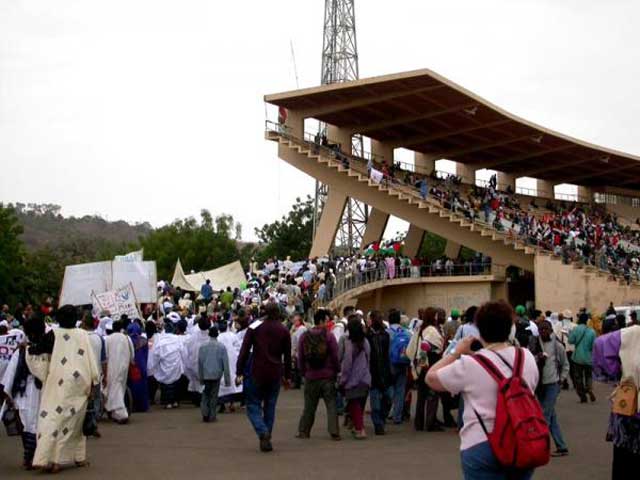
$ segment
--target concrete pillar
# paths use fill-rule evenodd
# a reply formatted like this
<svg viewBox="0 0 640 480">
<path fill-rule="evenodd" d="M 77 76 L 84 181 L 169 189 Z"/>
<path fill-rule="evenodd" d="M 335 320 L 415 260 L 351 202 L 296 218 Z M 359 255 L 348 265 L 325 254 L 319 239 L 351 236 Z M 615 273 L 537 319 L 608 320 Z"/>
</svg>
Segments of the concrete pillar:
<svg viewBox="0 0 640 480">
<path fill-rule="evenodd" d="M 374 162 L 379 163 L 385 162 L 389 166 L 393 165 L 394 159 L 394 150 L 392 145 L 387 143 L 371 139 L 371 152 L 374 156 Z"/>
<path fill-rule="evenodd" d="M 424 239 L 425 231 L 422 229 L 412 224 L 409 229 L 404 241 L 404 245 L 403 252 L 407 257 L 413 258 L 417 257 L 421 247 Z"/>
<path fill-rule="evenodd" d="M 310 258 L 323 256 L 328 254 L 334 241 L 336 234 L 341 222 L 342 216 L 347 199 L 347 194 L 332 187 L 329 187 L 327 196 L 313 242 L 310 254 Z"/>
<path fill-rule="evenodd" d="M 498 190 L 506 191 L 509 185 L 514 193 L 516 190 L 516 176 L 504 172 L 496 171 L 497 177 Z"/>
<path fill-rule="evenodd" d="M 593 192 L 591 188 L 590 187 L 582 186 L 578 185 L 577 190 L 578 201 L 583 202 L 587 202 L 589 203 L 593 201 Z"/>
<path fill-rule="evenodd" d="M 555 199 L 554 188 L 554 184 L 548 181 L 536 179 L 536 187 L 537 197 L 549 199 Z"/>
<path fill-rule="evenodd" d="M 304 139 L 304 117 L 301 112 L 292 110 L 288 110 L 285 125 L 287 128 L 287 133 L 292 136 L 299 139 Z"/>
<path fill-rule="evenodd" d="M 381 310 L 382 302 L 382 298 L 383 288 L 377 288 L 375 292 L 375 301 L 374 305 L 376 310 Z"/>
<path fill-rule="evenodd" d="M 447 241 L 444 253 L 445 256 L 454 260 L 459 256 L 462 245 L 458 243 L 451 240 L 447 240 Z"/>
<path fill-rule="evenodd" d="M 476 177 L 475 174 L 476 170 L 472 165 L 464 164 L 459 162 L 455 162 L 456 172 L 457 176 L 461 177 L 463 183 L 473 185 L 475 184 Z"/>
<path fill-rule="evenodd" d="M 327 138 L 330 144 L 336 143 L 340 145 L 340 150 L 346 154 L 351 155 L 352 151 L 352 137 L 349 131 L 339 127 L 332 125 L 327 125 Z"/>
<path fill-rule="evenodd" d="M 370 213 L 367 222 L 362 242 L 361 249 L 363 249 L 372 243 L 380 241 L 384 234 L 390 215 L 376 208 L 373 208 Z"/>
<path fill-rule="evenodd" d="M 435 169 L 435 163 L 437 159 L 432 155 L 427 154 L 419 152 L 414 152 L 414 161 L 415 169 L 416 173 L 423 175 L 430 175 Z"/>
</svg>

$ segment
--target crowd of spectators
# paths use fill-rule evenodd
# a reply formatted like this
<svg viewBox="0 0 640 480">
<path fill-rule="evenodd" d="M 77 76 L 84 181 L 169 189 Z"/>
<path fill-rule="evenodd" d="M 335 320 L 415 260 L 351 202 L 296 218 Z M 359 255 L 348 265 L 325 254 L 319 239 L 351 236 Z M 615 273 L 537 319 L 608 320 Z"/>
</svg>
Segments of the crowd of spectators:
<svg viewBox="0 0 640 480">
<path fill-rule="evenodd" d="M 486 186 L 464 185 L 459 176 L 434 172 L 427 176 L 404 170 L 396 163 L 392 168 L 382 167 L 383 181 L 388 184 L 398 183 L 414 187 L 423 199 L 431 199 L 444 208 L 473 222 L 480 222 L 523 242 L 530 246 L 538 247 L 562 258 L 565 263 L 579 262 L 624 278 L 627 282 L 640 281 L 640 232 L 637 221 L 624 224 L 615 213 L 608 212 L 602 204 L 546 200 L 544 206 L 538 205 L 539 200 L 534 197 L 527 203 L 508 186 L 505 190 L 499 190 L 496 175 L 492 176 Z"/>
</svg>

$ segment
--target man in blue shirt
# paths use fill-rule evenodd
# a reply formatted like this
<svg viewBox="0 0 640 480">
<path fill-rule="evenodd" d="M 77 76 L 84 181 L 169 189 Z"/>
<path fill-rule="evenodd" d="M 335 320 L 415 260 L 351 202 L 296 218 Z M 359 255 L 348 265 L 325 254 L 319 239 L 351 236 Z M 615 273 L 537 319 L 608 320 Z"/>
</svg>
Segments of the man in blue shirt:
<svg viewBox="0 0 640 480">
<path fill-rule="evenodd" d="M 207 279 L 205 284 L 202 285 L 200 293 L 206 303 L 208 304 L 211 300 L 213 296 L 213 289 L 210 283 L 211 283 L 209 279 Z"/>
</svg>

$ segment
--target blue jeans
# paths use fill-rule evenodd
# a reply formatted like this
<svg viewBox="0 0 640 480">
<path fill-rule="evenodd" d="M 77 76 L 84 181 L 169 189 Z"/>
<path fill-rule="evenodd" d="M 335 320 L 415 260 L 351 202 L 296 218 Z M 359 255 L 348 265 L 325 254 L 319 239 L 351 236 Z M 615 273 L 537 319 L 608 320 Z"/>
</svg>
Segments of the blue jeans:
<svg viewBox="0 0 640 480">
<path fill-rule="evenodd" d="M 275 419 L 275 413 L 276 405 L 280 389 L 280 382 L 278 381 L 261 385 L 256 385 L 251 377 L 245 377 L 243 388 L 246 399 L 246 407 L 247 415 L 258 437 L 268 434 L 272 432 Z"/>
<path fill-rule="evenodd" d="M 393 398 L 393 388 L 390 386 L 384 389 L 372 388 L 370 391 L 371 418 L 375 428 L 384 428 L 385 422 L 391 406 Z"/>
<path fill-rule="evenodd" d="M 403 419 L 404 404 L 406 388 L 408 365 L 392 365 L 391 368 L 392 377 L 393 401 L 393 419 L 394 423 L 398 424 L 402 423 Z"/>
<path fill-rule="evenodd" d="M 561 386 L 557 383 L 552 383 L 539 386 L 537 393 L 537 395 L 542 407 L 544 415 L 550 430 L 553 439 L 557 449 L 567 449 L 556 415 L 555 406 L 558 396 L 561 390 Z"/>
<path fill-rule="evenodd" d="M 518 470 L 506 469 L 499 464 L 492 451 L 488 441 L 475 445 L 465 450 L 461 451 L 461 459 L 463 474 L 465 480 L 528 480 L 532 478 L 534 470 Z"/>
</svg>

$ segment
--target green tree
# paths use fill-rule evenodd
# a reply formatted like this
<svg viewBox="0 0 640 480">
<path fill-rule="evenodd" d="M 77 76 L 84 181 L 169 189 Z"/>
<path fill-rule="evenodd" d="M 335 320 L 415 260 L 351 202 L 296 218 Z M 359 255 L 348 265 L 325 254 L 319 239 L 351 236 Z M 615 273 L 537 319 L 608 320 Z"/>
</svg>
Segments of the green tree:
<svg viewBox="0 0 640 480">
<path fill-rule="evenodd" d="M 183 267 L 188 274 L 190 270 L 199 271 L 212 269 L 234 261 L 240 257 L 236 242 L 231 236 L 236 233 L 238 226 L 231 215 L 223 215 L 213 218 L 209 210 L 201 210 L 200 223 L 193 217 L 177 220 L 170 224 L 153 231 L 145 237 L 140 238 L 140 244 L 144 249 L 145 257 L 156 260 L 158 274 L 158 278 L 171 280 L 177 258 L 180 258 Z"/>
<path fill-rule="evenodd" d="M 432 260 L 443 255 L 446 247 L 446 239 L 430 232 L 426 232 L 424 238 L 423 243 L 421 247 L 419 256 Z"/>
<path fill-rule="evenodd" d="M 5 302 L 14 303 L 18 297 L 17 293 L 21 291 L 24 274 L 24 259 L 25 255 L 23 243 L 20 236 L 23 232 L 22 226 L 20 225 L 14 208 L 0 203 L 0 301 Z"/>
<path fill-rule="evenodd" d="M 306 258 L 309 254 L 311 247 L 313 228 L 314 200 L 308 195 L 305 202 L 298 198 L 289 213 L 273 223 L 266 224 L 261 228 L 256 228 L 255 232 L 263 247 L 258 252 L 256 256 L 259 261 L 263 261 L 268 258 L 273 257 L 282 259 L 288 256 L 295 260 Z"/>
</svg>

